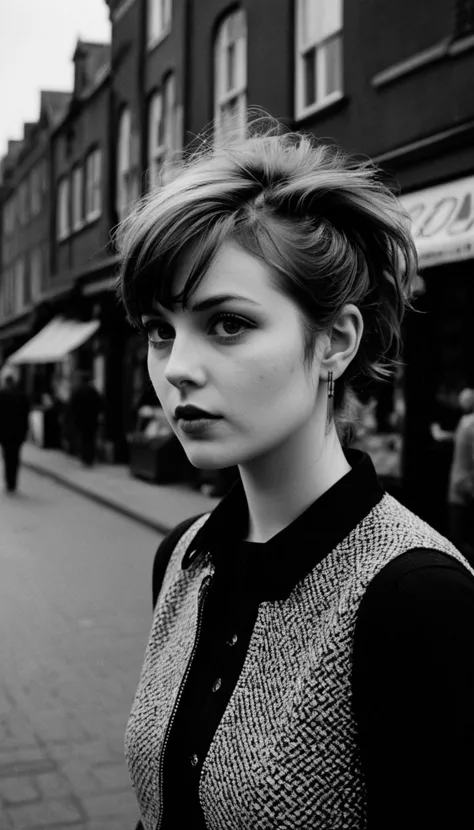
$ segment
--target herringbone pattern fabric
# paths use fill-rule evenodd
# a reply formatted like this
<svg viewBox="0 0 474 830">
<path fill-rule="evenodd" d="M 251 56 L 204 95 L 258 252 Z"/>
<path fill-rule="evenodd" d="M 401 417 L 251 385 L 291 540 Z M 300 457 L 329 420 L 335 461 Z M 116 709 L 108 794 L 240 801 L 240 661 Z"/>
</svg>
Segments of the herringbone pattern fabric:
<svg viewBox="0 0 474 830">
<path fill-rule="evenodd" d="M 188 545 L 207 518 L 209 513 L 196 521 L 181 538 L 172 555 L 157 603 L 138 687 L 128 723 L 125 738 L 125 753 L 132 781 L 137 797 L 145 830 L 156 830 L 162 811 L 159 769 L 166 727 L 171 717 L 181 681 L 190 657 L 195 637 L 199 590 L 203 577 L 211 572 L 211 564 L 202 565 L 197 575 L 193 569 L 181 570 L 181 561 Z"/>
<path fill-rule="evenodd" d="M 413 548 L 433 548 L 453 556 L 474 572 L 454 546 L 387 494 L 368 516 L 300 582 L 286 600 L 261 603 L 243 668 L 205 760 L 200 781 L 200 799 L 208 830 L 363 830 L 365 826 L 365 788 L 359 756 L 351 700 L 352 649 L 358 607 L 369 582 L 392 559 Z M 159 767 L 164 735 L 194 643 L 199 586 L 212 567 L 207 559 L 189 573 L 180 569 L 181 559 L 192 538 L 207 517 L 200 518 L 174 550 L 156 612 L 137 693 L 127 731 L 127 756 L 146 830 L 159 828 L 161 805 Z"/>
</svg>

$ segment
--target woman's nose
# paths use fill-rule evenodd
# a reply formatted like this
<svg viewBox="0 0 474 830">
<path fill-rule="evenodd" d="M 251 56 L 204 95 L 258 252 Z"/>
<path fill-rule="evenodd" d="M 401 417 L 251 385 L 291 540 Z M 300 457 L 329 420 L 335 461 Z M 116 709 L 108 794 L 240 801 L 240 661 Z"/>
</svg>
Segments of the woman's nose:
<svg viewBox="0 0 474 830">
<path fill-rule="evenodd" d="M 179 340 L 175 338 L 168 360 L 165 371 L 165 377 L 174 386 L 179 387 L 185 381 L 201 384 L 205 378 L 205 373 L 199 349 L 195 341 L 190 337 L 183 337 Z"/>
</svg>

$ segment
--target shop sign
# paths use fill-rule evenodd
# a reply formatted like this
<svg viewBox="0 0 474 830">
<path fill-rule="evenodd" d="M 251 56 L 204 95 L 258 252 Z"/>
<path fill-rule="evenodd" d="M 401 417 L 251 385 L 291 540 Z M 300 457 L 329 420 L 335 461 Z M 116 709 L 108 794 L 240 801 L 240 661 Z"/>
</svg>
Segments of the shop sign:
<svg viewBox="0 0 474 830">
<path fill-rule="evenodd" d="M 474 175 L 436 187 L 429 188 L 402 196 L 401 200 L 412 221 L 412 230 L 419 257 L 420 267 L 474 258 Z"/>
</svg>

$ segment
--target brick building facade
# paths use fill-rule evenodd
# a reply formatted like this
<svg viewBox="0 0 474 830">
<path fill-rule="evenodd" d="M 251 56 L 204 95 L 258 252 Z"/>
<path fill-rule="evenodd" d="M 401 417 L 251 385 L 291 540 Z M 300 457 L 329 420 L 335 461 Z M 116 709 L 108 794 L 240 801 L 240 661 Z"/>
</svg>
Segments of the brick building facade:
<svg viewBox="0 0 474 830">
<path fill-rule="evenodd" d="M 70 98 L 69 93 L 45 91 L 40 94 L 40 113 L 38 122 L 24 125 L 24 138 L 20 141 L 9 141 L 8 152 L 2 162 L 2 181 L 0 199 L 0 211 L 2 219 L 2 255 L 0 273 L 0 362 L 27 338 L 32 336 L 41 326 L 44 310 L 48 307 L 49 295 L 50 253 L 52 197 L 51 190 L 51 156 L 50 133 L 63 114 Z M 27 375 L 27 386 L 30 393 L 34 393 L 34 373 L 30 371 Z"/>
</svg>

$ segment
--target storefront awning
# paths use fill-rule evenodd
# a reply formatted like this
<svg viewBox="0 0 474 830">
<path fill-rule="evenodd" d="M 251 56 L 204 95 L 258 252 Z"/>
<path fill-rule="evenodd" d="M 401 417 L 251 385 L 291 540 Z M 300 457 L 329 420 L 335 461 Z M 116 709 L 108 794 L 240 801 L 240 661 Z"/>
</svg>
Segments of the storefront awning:
<svg viewBox="0 0 474 830">
<path fill-rule="evenodd" d="M 474 258 L 474 175 L 448 183 L 401 196 L 402 203 L 412 218 L 412 230 L 418 253 L 420 267 L 424 267 Z"/>
<path fill-rule="evenodd" d="M 61 360 L 88 340 L 98 329 L 100 322 L 96 320 L 85 323 L 61 318 L 55 318 L 17 351 L 8 357 L 6 362 L 10 364 L 31 364 L 54 363 Z"/>
</svg>

